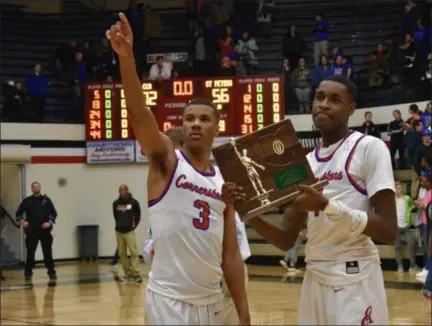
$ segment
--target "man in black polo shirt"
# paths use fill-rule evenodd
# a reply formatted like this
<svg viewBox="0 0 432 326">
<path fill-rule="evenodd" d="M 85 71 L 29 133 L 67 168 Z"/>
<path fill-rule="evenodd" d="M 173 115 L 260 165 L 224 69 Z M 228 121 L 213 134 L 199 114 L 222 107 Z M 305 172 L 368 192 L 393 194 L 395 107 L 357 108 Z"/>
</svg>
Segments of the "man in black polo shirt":
<svg viewBox="0 0 432 326">
<path fill-rule="evenodd" d="M 17 219 L 24 229 L 26 236 L 25 242 L 27 251 L 25 267 L 25 276 L 26 280 L 31 280 L 35 263 L 35 254 L 39 240 L 41 243 L 45 265 L 48 271 L 48 274 L 51 280 L 57 279 L 56 275 L 54 263 L 52 255 L 52 248 L 53 238 L 51 232 L 57 216 L 57 213 L 51 200 L 45 195 L 41 195 L 41 186 L 39 182 L 33 182 L 31 186 L 33 194 L 22 201 L 16 213 Z"/>
</svg>

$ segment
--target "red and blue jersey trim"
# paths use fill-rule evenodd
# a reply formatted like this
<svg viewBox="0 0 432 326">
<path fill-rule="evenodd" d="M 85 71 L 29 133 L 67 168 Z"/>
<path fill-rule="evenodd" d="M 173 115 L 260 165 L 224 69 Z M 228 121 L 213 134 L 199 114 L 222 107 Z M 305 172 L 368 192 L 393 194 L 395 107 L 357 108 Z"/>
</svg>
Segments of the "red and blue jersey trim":
<svg viewBox="0 0 432 326">
<path fill-rule="evenodd" d="M 366 135 L 363 135 L 356 141 L 354 146 L 351 150 L 347 158 L 345 165 L 345 172 L 347 176 L 349 181 L 358 192 L 362 194 L 367 196 L 367 190 L 358 184 L 354 178 L 350 175 L 349 170 L 354 155 L 360 141 L 365 138 Z"/>
<path fill-rule="evenodd" d="M 148 207 L 154 206 L 156 204 L 162 200 L 168 191 L 171 185 L 174 178 L 175 173 L 177 169 L 178 163 L 178 159 L 176 155 L 176 160 L 175 165 L 171 174 L 170 178 L 161 194 L 161 195 L 154 199 L 149 200 L 148 203 Z"/>
<path fill-rule="evenodd" d="M 196 168 L 190 161 L 186 156 L 183 151 L 180 151 L 181 154 L 186 161 L 196 172 L 205 177 L 212 177 L 216 175 L 216 170 L 212 164 L 210 163 L 209 163 L 211 171 L 209 172 L 201 171 Z"/>
<path fill-rule="evenodd" d="M 340 148 L 347 138 L 353 134 L 354 132 L 355 131 L 350 131 L 342 140 L 339 145 L 335 148 L 335 150 L 328 155 L 324 157 L 320 157 L 319 152 L 322 146 L 322 143 L 321 143 L 316 147 L 315 152 L 315 157 L 318 162 L 327 162 L 331 160 L 336 152 Z"/>
</svg>

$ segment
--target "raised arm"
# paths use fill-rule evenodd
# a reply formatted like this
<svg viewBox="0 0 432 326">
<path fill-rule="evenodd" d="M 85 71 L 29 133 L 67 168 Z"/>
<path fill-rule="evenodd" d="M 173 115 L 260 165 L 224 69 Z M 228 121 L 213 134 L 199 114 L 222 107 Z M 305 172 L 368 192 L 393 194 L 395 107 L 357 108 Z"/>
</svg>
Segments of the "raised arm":
<svg viewBox="0 0 432 326">
<path fill-rule="evenodd" d="M 141 88 L 141 84 L 136 71 L 136 66 L 132 48 L 133 42 L 132 30 L 128 21 L 124 14 L 120 13 L 120 21 L 111 26 L 110 30 L 106 30 L 106 37 L 111 43 L 112 47 L 119 57 L 121 77 L 127 103 L 127 107 L 129 114 L 129 118 L 133 128 L 134 133 L 144 153 L 148 156 L 150 163 L 156 160 L 160 163 L 162 161 L 174 165 L 175 161 L 175 154 L 171 142 L 164 134 L 160 132 L 154 116 L 146 104 L 146 100 Z"/>
</svg>

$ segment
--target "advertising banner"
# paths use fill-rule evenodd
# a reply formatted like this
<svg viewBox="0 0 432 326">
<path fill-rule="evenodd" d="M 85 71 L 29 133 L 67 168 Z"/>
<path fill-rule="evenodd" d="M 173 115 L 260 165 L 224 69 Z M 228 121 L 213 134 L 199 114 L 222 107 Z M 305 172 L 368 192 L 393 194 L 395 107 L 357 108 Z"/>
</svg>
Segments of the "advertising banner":
<svg viewBox="0 0 432 326">
<path fill-rule="evenodd" d="M 135 162 L 135 141 L 105 141 L 101 142 L 87 142 L 86 146 L 87 156 L 87 163 L 90 164 L 113 163 L 131 163 Z"/>
</svg>

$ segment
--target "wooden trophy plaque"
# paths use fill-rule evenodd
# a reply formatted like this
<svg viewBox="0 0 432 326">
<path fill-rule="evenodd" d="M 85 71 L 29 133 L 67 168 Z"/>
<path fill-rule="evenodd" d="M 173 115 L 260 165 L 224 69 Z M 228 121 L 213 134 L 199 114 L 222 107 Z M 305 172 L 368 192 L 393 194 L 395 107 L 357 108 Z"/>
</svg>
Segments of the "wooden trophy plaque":
<svg viewBox="0 0 432 326">
<path fill-rule="evenodd" d="M 214 148 L 212 152 L 215 160 L 225 181 L 233 182 L 242 187 L 247 197 L 244 202 L 235 204 L 236 209 L 243 221 L 276 209 L 294 200 L 299 193 L 296 189 L 296 184 L 307 184 L 316 189 L 320 189 L 327 185 L 327 181 L 317 182 L 308 163 L 303 149 L 290 120 L 284 120 L 278 123 L 273 124 L 247 135 L 235 139 L 231 138 L 229 142 Z"/>
</svg>

